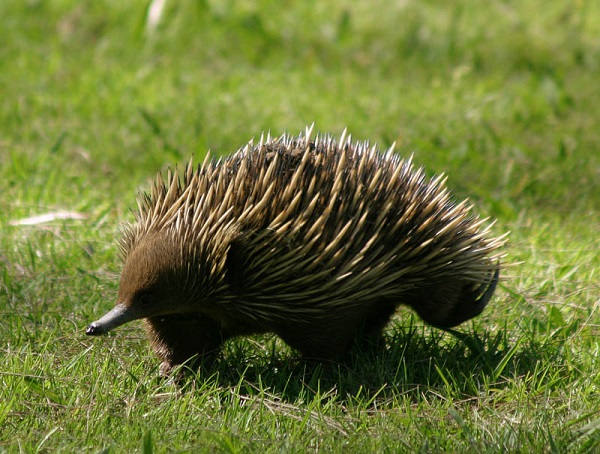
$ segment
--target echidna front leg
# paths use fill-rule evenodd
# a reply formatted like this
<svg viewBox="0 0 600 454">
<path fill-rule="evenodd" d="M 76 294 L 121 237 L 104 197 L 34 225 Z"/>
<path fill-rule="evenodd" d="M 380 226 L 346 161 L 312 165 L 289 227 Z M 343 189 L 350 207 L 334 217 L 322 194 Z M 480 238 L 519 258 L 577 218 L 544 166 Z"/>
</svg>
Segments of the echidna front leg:
<svg viewBox="0 0 600 454">
<path fill-rule="evenodd" d="M 222 325 L 213 319 L 202 315 L 191 315 L 188 314 L 150 318 L 146 320 L 147 333 L 154 351 L 161 360 L 160 371 L 161 375 L 168 375 L 174 367 L 184 363 L 193 357 L 202 358 L 209 358 L 219 351 L 222 344 L 227 337 L 223 332 Z"/>
</svg>

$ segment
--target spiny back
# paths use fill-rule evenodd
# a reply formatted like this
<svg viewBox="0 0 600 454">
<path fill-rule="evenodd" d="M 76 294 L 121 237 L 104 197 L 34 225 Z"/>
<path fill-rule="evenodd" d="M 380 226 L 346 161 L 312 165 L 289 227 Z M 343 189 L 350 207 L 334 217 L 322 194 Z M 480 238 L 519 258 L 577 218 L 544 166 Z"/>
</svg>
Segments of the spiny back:
<svg viewBox="0 0 600 454">
<path fill-rule="evenodd" d="M 202 272 L 219 273 L 242 294 L 247 306 L 238 308 L 253 318 L 280 316 L 299 319 L 310 309 L 315 311 L 348 307 L 370 298 L 392 298 L 431 280 L 456 277 L 478 284 L 487 283 L 503 256 L 499 251 L 505 239 L 490 237 L 491 224 L 473 214 L 467 201 L 455 203 L 444 186 L 445 178 L 427 179 L 422 169 L 414 169 L 410 160 L 403 160 L 390 150 L 384 153 L 366 143 L 353 143 L 343 136 L 338 143 L 329 136 L 311 139 L 308 129 L 305 135 L 261 139 L 257 146 L 251 142 L 231 156 L 216 161 L 208 158 L 196 168 L 190 163 L 182 174 L 169 172 L 166 181 L 159 175 L 150 193 L 139 196 L 137 222 L 125 230 L 120 244 L 126 257 L 141 239 L 153 232 L 168 231 L 177 239 L 184 257 L 201 256 L 203 261 L 215 261 Z M 229 267 L 229 276 L 222 272 L 223 267 Z"/>
</svg>

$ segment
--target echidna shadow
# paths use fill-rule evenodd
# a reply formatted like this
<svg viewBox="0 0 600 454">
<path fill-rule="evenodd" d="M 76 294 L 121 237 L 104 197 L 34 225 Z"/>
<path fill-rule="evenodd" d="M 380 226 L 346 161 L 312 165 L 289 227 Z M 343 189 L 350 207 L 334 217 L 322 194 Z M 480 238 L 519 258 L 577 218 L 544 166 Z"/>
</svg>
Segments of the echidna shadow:
<svg viewBox="0 0 600 454">
<path fill-rule="evenodd" d="M 225 388 L 234 388 L 241 383 L 267 383 L 270 392 L 285 401 L 296 402 L 298 397 L 309 399 L 314 388 L 324 392 L 334 390 L 338 399 L 359 394 L 363 396 L 381 397 L 390 392 L 394 394 L 401 387 L 403 395 L 421 394 L 424 387 L 428 389 L 447 386 L 446 376 L 457 378 L 455 385 L 458 391 L 468 395 L 477 391 L 472 385 L 496 374 L 500 363 L 507 374 L 525 375 L 533 372 L 534 365 L 540 363 L 536 351 L 525 349 L 515 352 L 505 331 L 478 329 L 458 333 L 451 329 L 456 336 L 431 331 L 419 325 L 414 318 L 398 320 L 382 339 L 360 338 L 342 357 L 332 361 L 320 361 L 297 357 L 287 351 L 274 350 L 277 343 L 272 339 L 261 337 L 258 342 L 238 342 L 227 344 L 224 356 L 219 355 L 215 361 L 203 363 L 201 379 L 210 376 Z M 435 369 L 444 370 L 443 374 L 431 373 Z M 504 383 L 497 383 L 498 388 L 503 388 Z M 469 377 L 464 383 L 460 377 Z M 323 395 L 317 392 L 316 399 Z"/>
<path fill-rule="evenodd" d="M 344 354 L 357 336 L 374 336 L 382 331 L 399 305 L 410 305 L 426 323 L 443 328 L 455 326 L 480 314 L 490 300 L 498 282 L 505 236 L 492 237 L 490 222 L 475 215 L 467 201 L 456 203 L 447 190 L 442 176 L 431 179 L 390 150 L 384 153 L 366 143 L 354 143 L 343 135 L 339 143 L 327 135 L 311 139 L 309 129 L 305 135 L 261 139 L 256 145 L 251 142 L 227 158 L 215 160 L 208 158 L 197 168 L 190 163 L 183 172 L 169 173 L 166 181 L 159 174 L 150 193 L 139 196 L 136 223 L 126 226 L 120 241 L 124 262 L 116 307 L 86 329 L 89 335 L 103 334 L 128 321 L 143 318 L 153 349 L 161 360 L 163 374 L 194 356 L 207 358 L 219 350 L 224 341 L 237 336 L 273 332 L 308 358 L 335 359 Z"/>
</svg>

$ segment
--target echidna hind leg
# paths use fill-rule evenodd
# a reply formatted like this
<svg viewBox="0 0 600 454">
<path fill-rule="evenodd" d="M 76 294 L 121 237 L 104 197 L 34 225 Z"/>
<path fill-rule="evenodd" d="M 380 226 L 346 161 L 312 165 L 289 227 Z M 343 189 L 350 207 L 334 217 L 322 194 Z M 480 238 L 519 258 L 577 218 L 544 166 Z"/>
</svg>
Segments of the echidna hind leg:
<svg viewBox="0 0 600 454">
<path fill-rule="evenodd" d="M 378 337 L 394 311 L 395 305 L 386 305 L 379 306 L 379 311 L 375 311 L 367 317 L 365 313 L 360 311 L 354 312 L 349 311 L 345 317 L 337 317 L 313 319 L 302 325 L 288 325 L 275 331 L 287 344 L 301 352 L 304 357 L 309 359 L 326 360 L 338 359 L 346 354 L 358 339 Z"/>
<path fill-rule="evenodd" d="M 331 360 L 341 357 L 348 349 L 354 337 L 354 333 L 347 332 L 347 330 L 341 330 L 332 323 L 328 323 L 323 326 L 313 324 L 300 326 L 289 326 L 276 332 L 280 338 L 290 346 L 300 351 L 303 356 L 308 359 L 325 360 Z"/>
<path fill-rule="evenodd" d="M 349 349 L 354 349 L 357 345 L 364 349 L 376 349 L 383 348 L 385 344 L 384 330 L 389 323 L 397 307 L 397 304 L 389 301 L 377 301 L 371 305 L 369 311 L 363 319 L 357 323 L 357 328 L 353 337 L 349 345 Z"/>
<path fill-rule="evenodd" d="M 476 286 L 468 285 L 464 287 L 457 303 L 448 321 L 449 326 L 455 326 L 480 314 L 487 305 L 495 290 L 499 279 L 499 268 L 497 268 L 494 273 L 489 282 Z"/>
<path fill-rule="evenodd" d="M 224 334 L 220 323 L 210 318 L 199 315 L 179 315 L 173 316 L 151 318 L 146 320 L 146 328 L 154 351 L 161 361 L 160 371 L 162 375 L 168 375 L 173 367 L 187 362 L 192 358 L 201 359 L 208 359 L 218 352 L 223 342 L 228 338 Z"/>
<path fill-rule="evenodd" d="M 375 338 L 381 336 L 385 327 L 389 322 L 395 311 L 397 306 L 395 303 L 384 301 L 378 301 L 372 305 L 369 313 L 368 313 L 361 331 L 361 337 L 368 338 Z"/>
<path fill-rule="evenodd" d="M 412 290 L 410 304 L 417 312 L 423 320 L 434 326 L 442 328 L 450 328 L 458 325 L 480 314 L 486 306 L 494 292 L 499 278 L 499 268 L 497 268 L 487 283 L 479 284 L 454 278 L 447 279 L 417 290 Z"/>
</svg>

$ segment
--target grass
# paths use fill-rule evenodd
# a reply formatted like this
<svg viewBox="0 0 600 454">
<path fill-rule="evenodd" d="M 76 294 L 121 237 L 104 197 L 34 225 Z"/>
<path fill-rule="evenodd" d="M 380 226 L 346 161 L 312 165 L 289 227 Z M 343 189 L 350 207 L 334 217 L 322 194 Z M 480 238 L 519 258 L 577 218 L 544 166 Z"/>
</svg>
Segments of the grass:
<svg viewBox="0 0 600 454">
<path fill-rule="evenodd" d="M 150 28 L 146 13 L 149 2 L 5 0 L 0 7 L 0 205 L 0 451 L 13 452 L 298 452 L 307 451 L 342 452 L 594 452 L 600 448 L 599 369 L 600 271 L 600 84 L 600 9 L 596 1 L 390 2 L 167 1 L 160 23 Z M 348 362 L 328 367 L 304 362 L 276 338 L 267 336 L 231 341 L 217 362 L 178 386 L 161 379 L 138 322 L 99 340 L 85 337 L 84 327 L 113 305 L 118 283 L 117 231 L 120 224 L 131 219 L 137 188 L 146 188 L 156 171 L 206 153 L 227 154 L 264 130 L 298 132 L 314 121 L 317 129 L 338 135 L 346 126 L 357 140 L 369 139 L 385 147 L 396 141 L 399 153 L 410 155 L 431 174 L 445 172 L 457 197 L 470 197 L 482 214 L 498 218 L 497 233 L 510 230 L 509 261 L 523 263 L 511 268 L 484 315 L 458 328 L 463 339 L 427 327 L 407 310 L 401 310 L 386 333 L 386 348 L 357 350 Z M 25 226 L 14 221 L 58 210 L 76 212 L 86 217 Z"/>
</svg>

